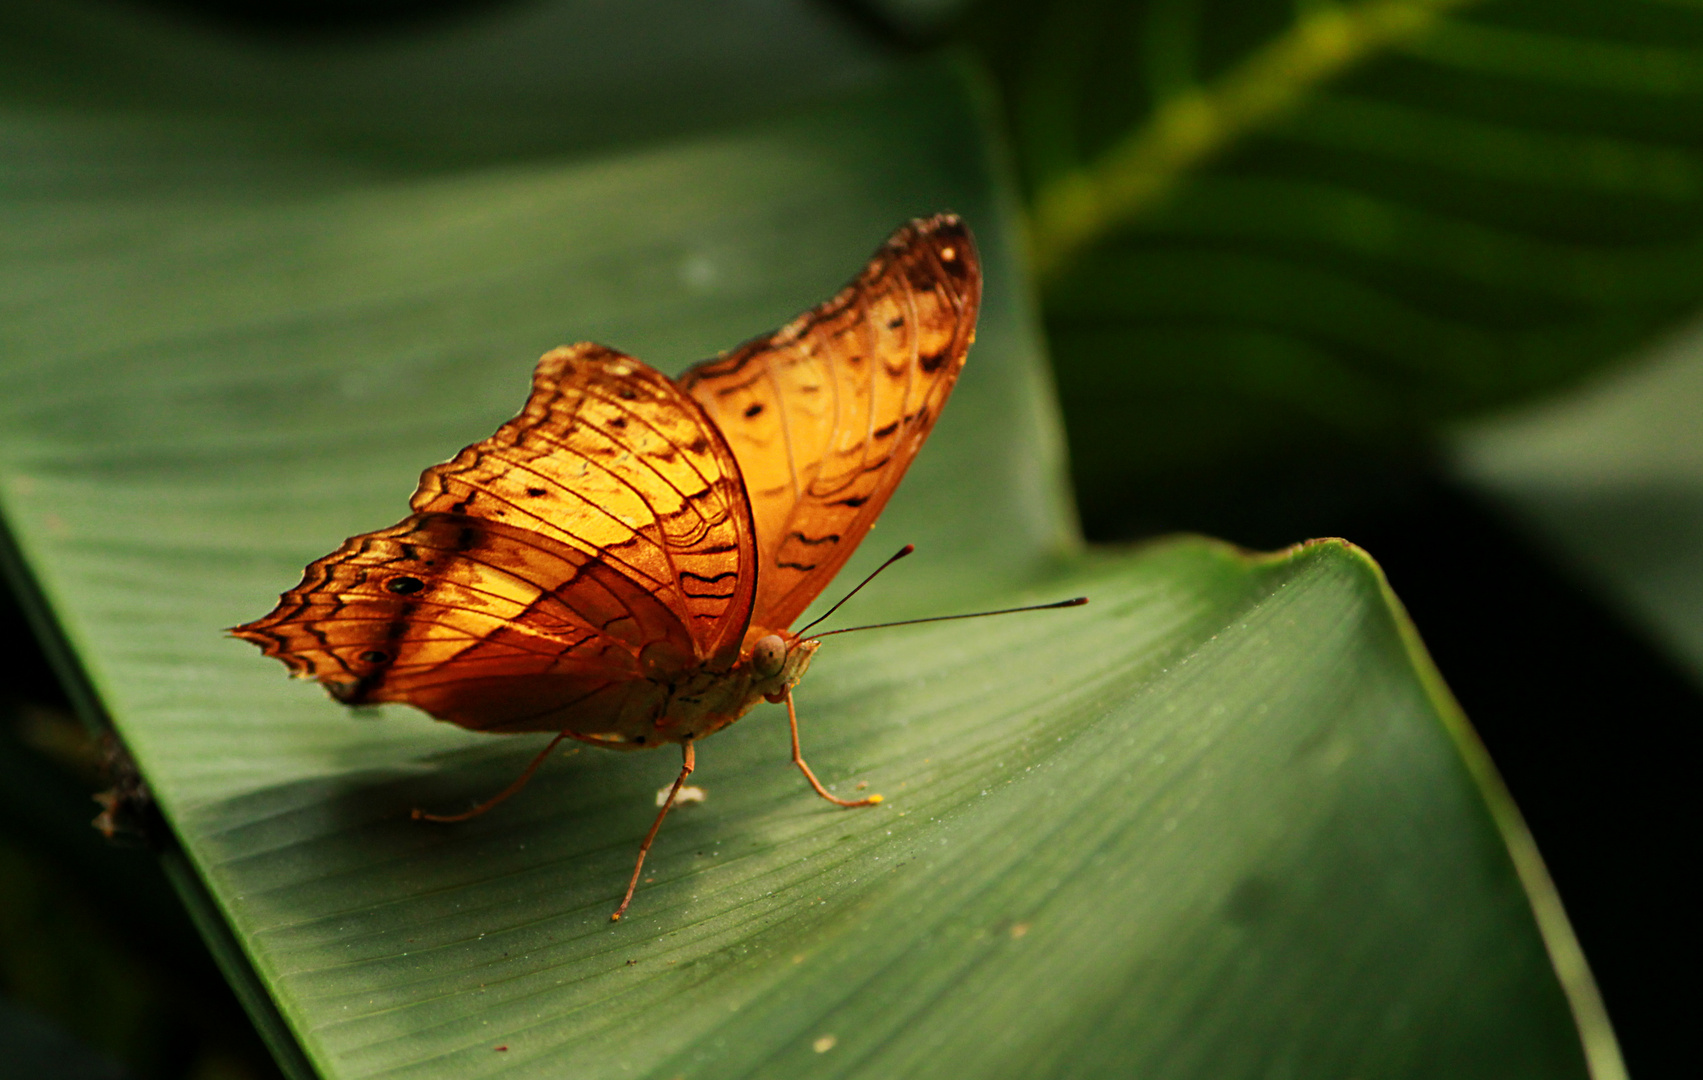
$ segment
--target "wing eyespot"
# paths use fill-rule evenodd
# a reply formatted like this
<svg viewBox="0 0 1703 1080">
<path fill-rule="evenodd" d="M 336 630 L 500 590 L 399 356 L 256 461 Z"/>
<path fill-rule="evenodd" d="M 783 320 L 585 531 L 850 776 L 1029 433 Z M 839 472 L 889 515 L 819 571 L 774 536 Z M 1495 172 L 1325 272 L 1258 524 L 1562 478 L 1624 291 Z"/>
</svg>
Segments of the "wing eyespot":
<svg viewBox="0 0 1703 1080">
<path fill-rule="evenodd" d="M 385 582 L 385 588 L 391 593 L 405 596 L 417 594 L 425 588 L 425 584 L 421 579 L 410 576 L 399 576 L 391 578 Z"/>
</svg>

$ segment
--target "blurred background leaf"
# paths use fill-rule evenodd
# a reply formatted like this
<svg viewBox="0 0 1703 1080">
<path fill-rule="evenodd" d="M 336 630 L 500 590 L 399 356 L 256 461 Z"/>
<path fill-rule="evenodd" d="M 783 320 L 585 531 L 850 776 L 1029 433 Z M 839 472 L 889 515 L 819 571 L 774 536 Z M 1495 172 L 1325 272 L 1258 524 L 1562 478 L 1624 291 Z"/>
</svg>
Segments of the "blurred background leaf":
<svg viewBox="0 0 1703 1080">
<path fill-rule="evenodd" d="M 1622 606 L 1641 628 L 1684 664 L 1693 679 L 1703 684 L 1703 395 L 1703 335 L 1692 325 L 1624 369 L 1612 371 L 1569 394 L 1460 427 L 1448 440 L 1458 470 L 1470 482 L 1492 495 L 1534 536 L 1596 593 Z"/>
<path fill-rule="evenodd" d="M 1031 238 L 1070 435 L 1077 490 L 1091 536 L 1150 528 L 1206 474 L 1271 470 L 1301 454 L 1429 454 L 1443 423 L 1555 390 L 1615 360 L 1696 309 L 1703 296 L 1703 82 L 1693 74 L 1703 47 L 1703 12 L 1682 3 L 1387 1 L 1344 3 L 1238 0 L 990 0 L 973 8 L 962 26 L 997 75 L 1031 212 Z"/>
</svg>

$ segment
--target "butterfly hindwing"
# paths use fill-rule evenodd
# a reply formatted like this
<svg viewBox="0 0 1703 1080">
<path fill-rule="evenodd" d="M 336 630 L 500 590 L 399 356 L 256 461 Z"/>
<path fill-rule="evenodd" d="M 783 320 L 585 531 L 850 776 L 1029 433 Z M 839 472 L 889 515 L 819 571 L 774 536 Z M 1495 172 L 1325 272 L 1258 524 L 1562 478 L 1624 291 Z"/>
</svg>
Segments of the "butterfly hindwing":
<svg viewBox="0 0 1703 1080">
<path fill-rule="evenodd" d="M 955 215 L 941 215 L 904 226 L 890 238 L 861 274 L 838 295 L 784 327 L 687 372 L 680 382 L 718 426 L 739 462 L 755 522 L 758 574 L 751 633 L 785 630 L 833 578 L 874 523 L 929 433 L 959 374 L 974 336 L 981 286 L 979 263 L 970 232 Z"/>
<path fill-rule="evenodd" d="M 445 464 L 426 469 L 412 503 L 416 513 L 394 527 L 355 537 L 312 565 L 271 614 L 234 631 L 350 703 L 402 701 L 469 728 L 611 732 L 659 706 L 662 682 L 697 669 L 722 670 L 736 662 L 754 597 L 754 534 L 737 462 L 698 406 L 665 377 L 637 361 L 599 346 L 580 345 L 547 353 L 534 374 L 534 391 L 520 416 Z"/>
<path fill-rule="evenodd" d="M 274 613 L 234 631 L 305 676 L 315 677 L 344 703 L 406 702 L 467 727 L 485 730 L 612 730 L 625 710 L 638 704 L 631 691 L 643 681 L 644 657 L 689 653 L 692 643 L 678 616 L 629 579 L 583 552 L 501 523 L 452 514 L 417 514 L 390 528 L 351 538 L 340 549 L 308 566 L 302 584 L 284 595 Z"/>
</svg>

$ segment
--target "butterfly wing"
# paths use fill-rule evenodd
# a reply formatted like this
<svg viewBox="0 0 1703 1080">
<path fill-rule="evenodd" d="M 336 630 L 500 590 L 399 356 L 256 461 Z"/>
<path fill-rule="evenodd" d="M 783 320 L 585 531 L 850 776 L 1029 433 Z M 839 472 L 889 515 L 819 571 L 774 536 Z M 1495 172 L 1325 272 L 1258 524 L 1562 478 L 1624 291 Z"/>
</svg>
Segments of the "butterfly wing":
<svg viewBox="0 0 1703 1080">
<path fill-rule="evenodd" d="M 348 702 L 403 701 L 466 727 L 506 731 L 571 729 L 592 734 L 638 729 L 662 707 L 660 680 L 701 666 L 720 671 L 736 662 L 754 597 L 754 532 L 736 460 L 702 410 L 663 376 L 632 358 L 592 344 L 547 353 L 536 368 L 533 394 L 520 415 L 449 462 L 426 470 L 411 504 L 416 513 L 396 526 L 353 538 L 313 565 L 270 615 L 233 631 Z"/>
<path fill-rule="evenodd" d="M 389 528 L 349 539 L 340 549 L 308 566 L 302 583 L 285 594 L 274 613 L 233 631 L 284 662 L 298 675 L 315 677 L 346 704 L 403 701 L 466 727 L 494 731 L 560 730 L 556 717 L 572 713 L 576 731 L 618 731 L 625 715 L 644 706 L 642 654 L 656 642 L 674 653 L 693 647 L 681 620 L 649 592 L 588 553 L 506 525 L 457 514 L 419 514 Z"/>
<path fill-rule="evenodd" d="M 933 426 L 959 374 L 974 335 L 981 288 L 979 263 L 971 234 L 955 214 L 910 222 L 892 235 L 857 278 L 836 296 L 784 327 L 688 371 L 680 381 L 720 429 L 738 460 L 755 520 L 758 573 L 752 632 L 784 631 L 830 582 L 874 523 Z"/>
<path fill-rule="evenodd" d="M 540 360 L 533 378 L 534 390 L 521 414 L 449 462 L 426 470 L 410 505 L 418 513 L 445 512 L 502 521 L 594 555 L 647 590 L 682 618 L 694 643 L 695 660 L 721 671 L 737 661 L 753 598 L 754 531 L 738 463 L 720 433 L 699 406 L 665 376 L 637 360 L 603 346 L 582 344 L 553 351 Z"/>
</svg>

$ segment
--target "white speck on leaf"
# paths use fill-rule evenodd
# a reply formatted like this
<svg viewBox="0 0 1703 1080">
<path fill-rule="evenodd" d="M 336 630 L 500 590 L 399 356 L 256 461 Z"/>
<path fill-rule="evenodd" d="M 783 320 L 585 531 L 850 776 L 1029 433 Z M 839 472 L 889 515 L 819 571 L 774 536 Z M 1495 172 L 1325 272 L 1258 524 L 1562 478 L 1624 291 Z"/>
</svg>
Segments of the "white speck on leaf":
<svg viewBox="0 0 1703 1080">
<path fill-rule="evenodd" d="M 707 791 L 697 786 L 688 785 L 682 787 L 675 799 L 676 805 L 683 805 L 689 803 L 703 803 L 707 797 Z M 656 797 L 656 804 L 659 808 L 668 802 L 668 797 L 673 785 L 669 784 L 658 790 Z"/>
</svg>

